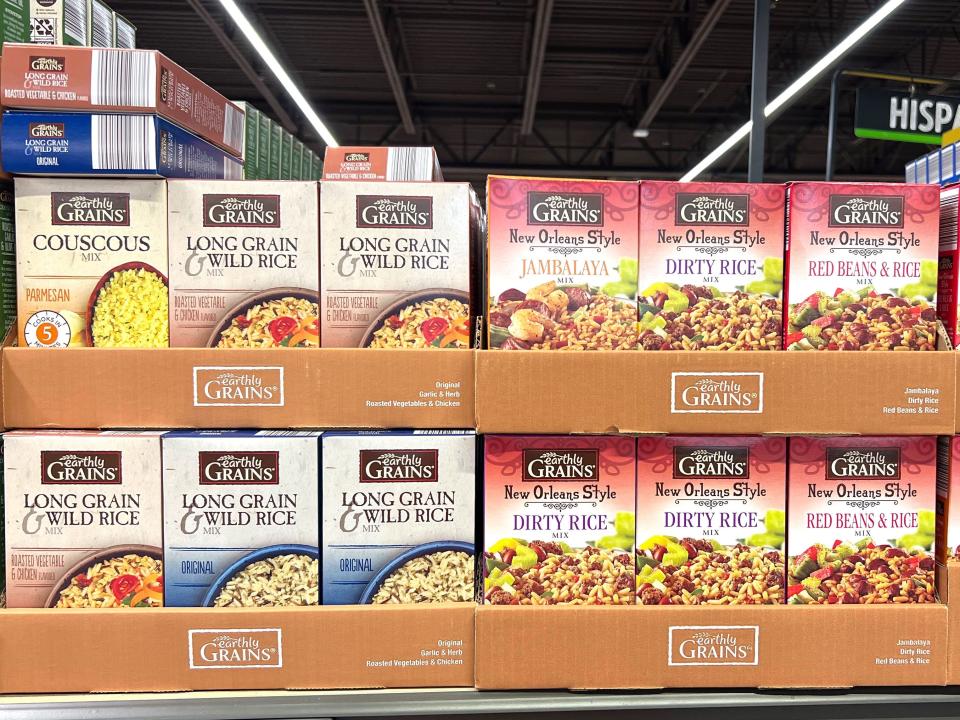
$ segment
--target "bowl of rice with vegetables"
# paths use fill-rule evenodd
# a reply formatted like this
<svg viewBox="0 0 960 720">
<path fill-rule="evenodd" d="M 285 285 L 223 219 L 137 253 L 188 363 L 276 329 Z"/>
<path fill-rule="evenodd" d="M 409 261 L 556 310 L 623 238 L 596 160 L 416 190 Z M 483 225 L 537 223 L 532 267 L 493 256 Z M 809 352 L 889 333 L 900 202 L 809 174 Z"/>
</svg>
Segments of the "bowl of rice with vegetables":
<svg viewBox="0 0 960 720">
<path fill-rule="evenodd" d="M 469 349 L 471 345 L 471 313 L 469 295 L 461 291 L 450 289 L 428 289 L 404 296 L 386 308 L 371 325 L 360 342 L 360 347 L 382 349 L 408 348 Z"/>
<path fill-rule="evenodd" d="M 161 607 L 163 603 L 163 582 L 162 551 L 159 547 L 140 545 L 124 545 L 106 548 L 86 557 L 66 572 L 48 596 L 45 606 L 51 608 L 138 608 Z"/>
<path fill-rule="evenodd" d="M 211 333 L 207 345 L 212 348 L 319 348 L 319 321 L 318 292 L 302 288 L 276 288 L 250 296 L 227 312 Z"/>
<path fill-rule="evenodd" d="M 169 346 L 168 285 L 167 277 L 151 265 L 140 262 L 129 262 L 113 268 L 99 280 L 88 301 L 87 332 L 90 345 L 96 347 L 135 347 L 139 348 L 164 347 Z"/>
</svg>

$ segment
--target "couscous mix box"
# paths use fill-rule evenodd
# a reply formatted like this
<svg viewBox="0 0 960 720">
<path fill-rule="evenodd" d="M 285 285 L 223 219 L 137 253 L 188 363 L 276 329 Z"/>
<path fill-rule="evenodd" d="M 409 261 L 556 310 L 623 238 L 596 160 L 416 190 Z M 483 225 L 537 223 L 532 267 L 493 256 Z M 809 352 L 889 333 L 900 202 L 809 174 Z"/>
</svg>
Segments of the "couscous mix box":
<svg viewBox="0 0 960 720">
<path fill-rule="evenodd" d="M 476 434 L 472 431 L 331 431 L 323 435 L 323 486 L 322 509 L 323 586 L 322 603 L 326 605 L 381 604 L 474 600 L 476 493 Z"/>
<path fill-rule="evenodd" d="M 776 437 L 741 436 L 675 437 L 641 437 L 638 442 L 637 463 L 637 574 L 638 602 L 645 605 L 746 604 L 783 604 L 785 587 L 784 547 L 786 531 L 786 438 Z"/>
<path fill-rule="evenodd" d="M 319 281 L 319 229 L 318 188 L 314 182 L 227 181 L 219 182 L 182 180 L 168 182 L 170 269 L 170 345 L 175 346 L 244 348 L 319 347 L 318 295 Z"/>
<path fill-rule="evenodd" d="M 937 438 L 928 437 L 799 437 L 791 438 L 789 449 L 787 595 L 789 604 L 862 604 L 935 602 L 934 573 L 935 515 L 937 484 Z"/>
<path fill-rule="evenodd" d="M 8 607 L 106 608 L 125 607 L 158 607 L 164 604 L 161 505 L 161 432 L 35 432 L 19 431 L 5 434 L 4 502 L 6 549 L 6 598 Z"/>
<path fill-rule="evenodd" d="M 163 474 L 164 560 L 170 571 L 166 580 L 166 605 L 188 607 L 244 607 L 317 605 L 319 598 L 319 432 L 233 430 L 229 431 L 178 431 L 167 434 L 163 441 Z"/>
<path fill-rule="evenodd" d="M 785 203 L 785 187 L 779 184 L 689 183 L 645 181 L 640 185 L 639 314 L 639 349 L 644 350 L 781 350 Z"/>
<path fill-rule="evenodd" d="M 852 184 L 815 182 L 788 185 L 788 242 L 784 348 L 791 350 L 935 350 L 937 329 L 936 297 L 938 280 L 939 188 L 929 185 L 879 184 Z"/>
<path fill-rule="evenodd" d="M 21 346 L 56 348 L 72 346 L 119 347 L 163 347 L 169 344 L 167 272 L 167 204 L 165 183 L 160 180 L 98 180 L 59 178 L 16 178 L 15 189 L 19 342 Z"/>
<path fill-rule="evenodd" d="M 638 219 L 639 186 L 636 182 L 596 181 L 490 176 L 487 185 L 488 228 L 487 289 L 488 345 L 492 349 L 634 350 L 637 346 Z"/>
<path fill-rule="evenodd" d="M 631 605 L 636 600 L 634 579 L 636 440 L 625 436 L 535 436 L 489 435 L 484 437 L 483 462 L 484 529 L 483 602 L 498 605 Z"/>
<path fill-rule="evenodd" d="M 321 192 L 321 334 L 323 347 L 416 348 L 471 348 L 474 309 L 470 297 L 475 283 L 475 261 L 476 221 L 469 183 L 395 182 L 325 182 Z"/>
</svg>

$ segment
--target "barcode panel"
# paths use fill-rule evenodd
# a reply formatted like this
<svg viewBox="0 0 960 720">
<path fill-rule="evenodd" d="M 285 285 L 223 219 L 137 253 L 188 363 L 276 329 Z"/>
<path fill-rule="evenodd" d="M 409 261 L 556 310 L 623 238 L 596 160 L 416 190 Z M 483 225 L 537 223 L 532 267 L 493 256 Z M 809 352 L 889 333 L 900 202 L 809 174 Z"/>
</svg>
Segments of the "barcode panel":
<svg viewBox="0 0 960 720">
<path fill-rule="evenodd" d="M 428 148 L 391 147 L 388 151 L 388 157 L 386 177 L 391 181 L 407 181 L 432 177 L 432 157 Z"/>
<path fill-rule="evenodd" d="M 91 119 L 91 143 L 92 167 L 96 170 L 157 170 L 155 123 L 151 116 L 95 115 Z"/>
<path fill-rule="evenodd" d="M 66 0 L 64 7 L 64 24 L 65 34 L 69 35 L 75 39 L 85 44 L 87 36 L 87 0 Z"/>
<path fill-rule="evenodd" d="M 245 116 L 244 112 L 234 107 L 233 105 L 227 104 L 226 107 L 224 127 L 224 143 L 227 147 L 240 149 L 243 148 L 245 136 L 244 132 Z"/>
<path fill-rule="evenodd" d="M 156 66 L 153 54 L 149 51 L 93 50 L 91 62 L 91 102 L 92 106 L 155 108 L 156 76 Z"/>
<path fill-rule="evenodd" d="M 92 32 L 91 35 L 91 44 L 96 47 L 113 47 L 113 20 L 112 11 L 104 5 L 100 3 L 92 3 L 92 9 L 93 9 L 91 21 Z"/>
</svg>

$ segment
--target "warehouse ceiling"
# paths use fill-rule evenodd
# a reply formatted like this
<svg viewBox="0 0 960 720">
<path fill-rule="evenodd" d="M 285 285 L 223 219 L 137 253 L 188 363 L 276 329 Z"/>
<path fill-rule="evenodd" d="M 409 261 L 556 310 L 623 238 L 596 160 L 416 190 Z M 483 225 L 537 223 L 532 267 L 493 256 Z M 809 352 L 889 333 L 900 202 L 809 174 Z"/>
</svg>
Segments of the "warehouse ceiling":
<svg viewBox="0 0 960 720">
<path fill-rule="evenodd" d="M 749 118 L 753 1 L 741 0 L 238 0 L 343 144 L 435 144 L 447 179 L 468 179 L 480 184 L 487 172 L 591 176 L 678 177 Z M 139 26 L 139 46 L 160 49 L 233 99 L 250 101 L 280 120 L 285 112 L 302 138 L 319 150 L 323 145 L 214 0 L 113 0 L 112 6 Z M 844 59 L 843 66 L 922 76 L 960 77 L 960 1 L 910 0 Z M 878 0 L 778 0 L 771 11 L 769 90 L 772 98 L 880 5 Z M 768 178 L 822 177 L 825 165 L 830 73 L 768 127 L 766 164 Z M 904 164 L 927 150 L 923 145 L 856 139 L 853 134 L 854 89 L 861 79 L 845 79 L 840 104 L 838 175 L 859 178 L 902 178 Z M 734 180 L 745 176 L 745 143 L 713 167 L 713 177 Z M 257 87 L 228 50 L 230 44 L 266 82 Z M 647 138 L 635 138 L 633 131 L 642 119 L 650 131 Z M 960 80 L 937 91 L 960 96 Z M 218 41 L 203 15 L 226 31 Z"/>
</svg>

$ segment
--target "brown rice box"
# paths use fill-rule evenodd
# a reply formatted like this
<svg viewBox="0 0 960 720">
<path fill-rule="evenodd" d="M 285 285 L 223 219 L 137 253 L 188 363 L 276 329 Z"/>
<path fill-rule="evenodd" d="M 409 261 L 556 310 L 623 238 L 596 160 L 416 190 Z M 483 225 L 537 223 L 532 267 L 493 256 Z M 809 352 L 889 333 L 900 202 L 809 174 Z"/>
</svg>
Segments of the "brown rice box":
<svg viewBox="0 0 960 720">
<path fill-rule="evenodd" d="M 786 438 L 748 436 L 702 437 L 697 436 L 639 437 L 637 456 L 637 602 L 644 605 L 751 604 L 783 604 L 785 588 L 784 545 L 786 530 Z"/>
<path fill-rule="evenodd" d="M 422 182 L 323 182 L 321 192 L 321 335 L 323 347 L 416 348 L 470 348 L 474 313 L 471 300 L 475 262 L 473 247 L 476 236 L 477 218 L 469 184 Z"/>
<path fill-rule="evenodd" d="M 624 436 L 535 436 L 489 435 L 484 438 L 484 528 L 483 603 L 497 605 L 631 605 L 635 603 L 634 547 L 635 543 L 636 439 Z"/>
<path fill-rule="evenodd" d="M 19 345 L 23 346 L 57 348 L 72 346 L 118 347 L 165 347 L 169 343 L 167 272 L 167 211 L 165 186 L 162 180 L 127 180 L 71 179 L 70 178 L 16 178 L 15 187 Z"/>
<path fill-rule="evenodd" d="M 633 350 L 637 348 L 638 183 L 628 182 L 489 176 L 487 185 L 488 225 L 487 271 L 488 275 L 488 344 L 491 349 Z"/>
<path fill-rule="evenodd" d="M 319 272 L 319 243 L 318 188 L 315 182 L 175 180 L 168 182 L 170 262 L 170 317 L 172 346 L 242 348 L 319 347 L 318 302 Z"/>
<path fill-rule="evenodd" d="M 788 185 L 788 241 L 784 347 L 789 350 L 936 350 L 939 228 L 939 190 L 938 186 L 869 183 L 855 184 L 815 182 Z"/>
<path fill-rule="evenodd" d="M 935 508 L 937 488 L 937 438 L 927 437 L 797 437 L 789 440 L 787 596 L 789 604 L 867 604 L 935 602 Z"/>
<path fill-rule="evenodd" d="M 639 343 L 640 350 L 781 350 L 785 196 L 784 185 L 749 183 L 683 183 L 645 180 L 641 185 L 639 287 L 638 312 L 640 320 Z"/>
<path fill-rule="evenodd" d="M 938 437 L 937 482 L 936 530 L 936 554 L 938 562 L 943 563 L 952 560 L 960 560 L 960 445 L 960 437 L 956 436 Z"/>
<path fill-rule="evenodd" d="M 160 607 L 163 603 L 161 492 L 161 432 L 18 431 L 4 434 L 5 460 L 4 494 L 6 547 L 6 607 L 110 608 L 121 607 Z"/>
</svg>

